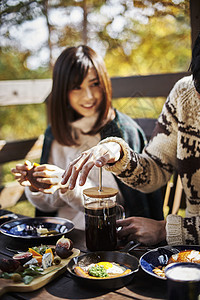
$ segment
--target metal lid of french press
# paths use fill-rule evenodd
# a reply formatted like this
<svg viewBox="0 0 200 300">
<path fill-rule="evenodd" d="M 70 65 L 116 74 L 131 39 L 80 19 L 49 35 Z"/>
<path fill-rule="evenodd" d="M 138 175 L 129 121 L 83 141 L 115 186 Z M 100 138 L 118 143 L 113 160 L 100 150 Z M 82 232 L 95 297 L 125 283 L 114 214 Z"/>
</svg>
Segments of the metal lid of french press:
<svg viewBox="0 0 200 300">
<path fill-rule="evenodd" d="M 118 194 L 118 190 L 113 188 L 107 187 L 102 187 L 102 168 L 99 168 L 99 185 L 98 187 L 94 187 L 83 190 L 83 193 L 87 196 L 91 198 L 107 198 L 112 197 Z"/>
</svg>

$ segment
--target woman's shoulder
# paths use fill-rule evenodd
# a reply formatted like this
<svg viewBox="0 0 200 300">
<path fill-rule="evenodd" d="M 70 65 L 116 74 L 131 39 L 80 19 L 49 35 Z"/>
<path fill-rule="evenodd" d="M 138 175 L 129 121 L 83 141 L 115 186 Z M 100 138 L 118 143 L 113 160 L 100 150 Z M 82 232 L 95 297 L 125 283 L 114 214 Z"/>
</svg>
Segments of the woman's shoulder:
<svg viewBox="0 0 200 300">
<path fill-rule="evenodd" d="M 129 116 L 123 113 L 116 110 L 116 120 L 120 129 L 122 134 L 122 138 L 128 143 L 131 148 L 139 152 L 141 151 L 146 143 L 146 138 L 145 134 L 143 130 L 134 119 L 133 119 Z"/>
<path fill-rule="evenodd" d="M 48 125 L 45 131 L 45 138 L 54 139 L 54 137 L 52 131 L 51 125 Z"/>
<path fill-rule="evenodd" d="M 119 124 L 124 128 L 129 131 L 136 130 L 142 132 L 143 136 L 144 134 L 143 130 L 135 120 L 129 116 L 117 110 L 116 111 L 116 119 Z"/>
<path fill-rule="evenodd" d="M 115 114 L 117 119 L 122 120 L 127 120 L 131 121 L 133 119 L 131 117 L 124 113 L 123 113 L 120 111 L 116 109 L 115 110 Z"/>
<path fill-rule="evenodd" d="M 115 120 L 120 123 L 124 125 L 122 126 L 127 126 L 131 124 L 133 126 L 138 127 L 138 125 L 134 119 L 129 116 L 128 115 L 117 110 L 115 110 L 116 115 Z"/>
</svg>

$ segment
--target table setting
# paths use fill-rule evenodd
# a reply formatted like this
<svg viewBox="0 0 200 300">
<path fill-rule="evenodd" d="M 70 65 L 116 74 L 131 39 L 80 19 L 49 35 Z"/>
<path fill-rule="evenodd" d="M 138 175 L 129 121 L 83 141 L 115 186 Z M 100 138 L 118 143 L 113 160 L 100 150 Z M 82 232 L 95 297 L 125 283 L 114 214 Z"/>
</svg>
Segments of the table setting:
<svg viewBox="0 0 200 300">
<path fill-rule="evenodd" d="M 85 215 L 85 231 L 76 229 L 72 221 L 64 218 L 54 217 L 37 217 L 33 218 L 14 214 L 8 211 L 0 210 L 0 267 L 1 271 L 0 284 L 0 296 L 1 300 L 28 299 L 111 299 L 129 298 L 145 300 L 156 299 L 173 299 L 169 296 L 168 277 L 164 274 L 168 267 L 168 262 L 173 258 L 173 264 L 179 263 L 178 255 L 187 251 L 194 251 L 188 253 L 191 263 L 195 253 L 200 262 L 200 246 L 191 246 L 177 245 L 172 247 L 164 244 L 150 247 L 134 241 L 129 242 L 117 240 L 116 218 L 125 218 L 123 206 L 117 204 L 116 200 L 117 190 L 112 188 L 102 186 L 102 176 L 100 168 L 99 181 L 99 186 L 83 190 Z"/>
<path fill-rule="evenodd" d="M 119 250 L 115 251 L 99 251 L 107 256 L 101 256 L 97 258 L 104 261 L 115 261 L 124 264 L 129 264 L 127 257 L 132 261 L 130 267 L 134 269 L 121 280 L 114 278 L 113 277 L 114 283 L 106 285 L 105 282 L 111 279 L 103 279 L 97 280 L 97 284 L 93 284 L 93 282 L 89 282 L 89 284 L 85 284 L 85 278 L 75 278 L 77 275 L 73 271 L 73 265 L 86 256 L 95 256 L 96 251 L 94 252 L 89 251 L 86 246 L 85 236 L 85 232 L 74 228 L 72 230 L 65 234 L 65 236 L 73 241 L 75 251 L 75 257 L 70 257 L 64 261 L 64 263 L 60 268 L 62 269 L 48 275 L 51 275 L 47 279 L 41 282 L 41 278 L 33 284 L 31 286 L 24 289 L 17 289 L 9 286 L 6 289 L 2 290 L 0 285 L 0 297 L 2 300 L 13 299 L 45 299 L 46 296 L 49 299 L 65 299 L 96 298 L 100 297 L 111 298 L 115 296 L 116 298 L 121 297 L 139 297 L 134 299 L 154 299 L 152 297 L 155 293 L 155 299 L 166 299 L 162 297 L 159 298 L 159 294 L 163 295 L 163 291 L 166 293 L 166 286 L 164 282 L 154 278 L 142 270 L 139 265 L 139 258 L 141 254 L 146 252 L 147 247 L 141 246 L 141 247 L 134 243 L 128 245 L 130 249 L 135 244 L 136 248 L 131 250 L 130 253 Z M 31 240 L 9 236 L 1 231 L 0 236 L 1 241 L 0 246 L 0 258 L 12 258 L 16 252 L 25 251 L 33 244 Z M 158 285 L 163 287 L 162 293 L 160 293 L 160 288 L 154 284 L 152 290 L 152 281 L 158 281 L 159 281 Z M 9 281 L 11 280 L 4 279 L 0 279 L 0 283 L 4 280 L 3 286 L 5 286 L 5 280 Z M 141 283 L 145 283 L 142 288 Z M 20 215 L 20 220 L 22 219 Z"/>
</svg>

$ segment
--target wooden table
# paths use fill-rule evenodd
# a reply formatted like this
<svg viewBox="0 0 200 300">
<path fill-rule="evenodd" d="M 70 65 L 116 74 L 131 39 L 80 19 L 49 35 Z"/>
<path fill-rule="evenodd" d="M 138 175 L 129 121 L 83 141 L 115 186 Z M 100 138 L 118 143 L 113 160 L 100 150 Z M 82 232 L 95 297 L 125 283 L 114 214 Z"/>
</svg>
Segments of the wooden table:
<svg viewBox="0 0 200 300">
<path fill-rule="evenodd" d="M 97 299 L 95 300 L 104 299 L 138 299 L 142 300 L 159 299 L 167 299 L 167 282 L 153 277 L 149 275 L 141 269 L 135 274 L 133 279 L 129 285 L 120 289 L 108 292 L 100 290 L 93 290 L 77 284 L 67 271 L 62 275 L 50 283 L 36 291 L 27 293 L 28 292 L 20 293 L 14 292 L 5 294 L 0 298 L 3 300 L 26 300 L 30 299 L 33 300 L 37 299 L 42 300 L 71 299 Z M 5 256 L 13 254 L 5 248 L 8 247 L 17 249 L 17 247 L 21 246 L 21 248 L 25 247 L 24 242 L 17 243 L 15 239 L 6 236 L 0 233 L 0 257 L 7 257 Z M 85 236 L 84 231 L 74 229 L 68 236 L 74 243 L 74 247 L 83 251 L 87 251 L 85 244 Z M 140 251 L 134 250 L 129 252 L 139 258 L 145 250 Z"/>
</svg>

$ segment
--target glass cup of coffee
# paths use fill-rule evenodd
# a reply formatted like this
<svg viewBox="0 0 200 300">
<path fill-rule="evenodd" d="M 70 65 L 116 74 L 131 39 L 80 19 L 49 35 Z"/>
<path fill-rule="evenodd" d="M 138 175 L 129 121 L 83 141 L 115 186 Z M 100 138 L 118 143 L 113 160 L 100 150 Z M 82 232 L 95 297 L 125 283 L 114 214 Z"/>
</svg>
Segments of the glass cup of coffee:
<svg viewBox="0 0 200 300">
<path fill-rule="evenodd" d="M 111 188 L 103 187 L 100 192 L 98 186 L 93 188 L 85 189 L 83 192 L 84 198 L 85 220 L 85 224 L 86 244 L 87 248 L 92 251 L 101 251 L 114 250 L 117 245 L 117 236 L 116 219 L 124 218 L 125 216 L 124 208 L 120 205 L 116 203 L 116 196 L 119 190 Z"/>
</svg>

